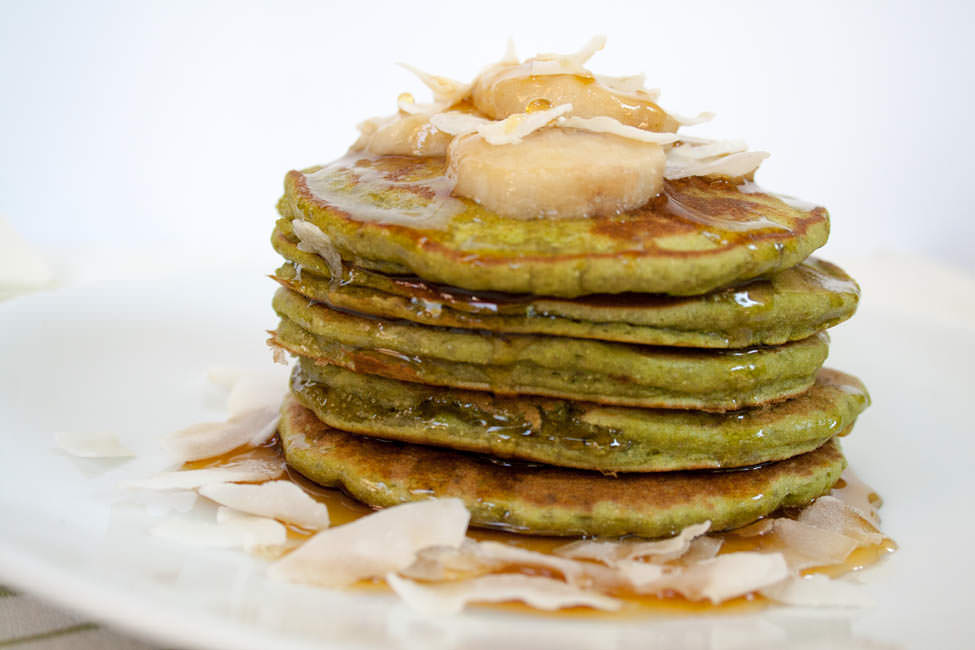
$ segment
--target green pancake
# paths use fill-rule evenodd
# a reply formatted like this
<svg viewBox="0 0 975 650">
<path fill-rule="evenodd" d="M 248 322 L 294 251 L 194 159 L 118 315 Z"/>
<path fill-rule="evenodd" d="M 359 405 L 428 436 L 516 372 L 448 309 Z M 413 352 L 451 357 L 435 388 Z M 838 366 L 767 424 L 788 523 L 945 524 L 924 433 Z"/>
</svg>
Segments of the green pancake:
<svg viewBox="0 0 975 650">
<path fill-rule="evenodd" d="M 830 227 L 825 208 L 800 209 L 773 195 L 740 188 L 729 181 L 695 178 L 667 182 L 662 193 L 642 208 L 622 215 L 583 219 L 518 219 L 500 216 L 471 201 L 451 196 L 443 159 L 396 156 L 367 157 L 353 154 L 327 166 L 288 172 L 278 209 L 283 218 L 310 221 L 329 237 L 338 254 L 362 267 L 389 273 L 412 274 L 429 281 L 467 289 L 566 297 L 590 294 L 631 292 L 694 295 L 795 266 L 826 242 Z"/>
<path fill-rule="evenodd" d="M 658 347 L 536 335 L 499 335 L 380 320 L 336 311 L 282 287 L 274 294 L 273 305 L 282 319 L 270 342 L 300 356 L 360 372 L 431 385 L 491 391 L 497 394 L 529 394 L 618 405 L 722 411 L 782 400 L 808 390 L 827 355 L 828 341 L 825 333 L 779 346 L 728 350 L 703 350 Z"/>
<path fill-rule="evenodd" d="M 815 385 L 803 395 L 775 405 L 722 414 L 691 411 L 606 407 L 590 403 L 528 397 L 500 398 L 488 393 L 431 387 L 351 372 L 302 360 L 293 370 L 291 388 L 296 399 L 329 426 L 350 432 L 419 444 L 426 444 L 559 466 L 610 472 L 643 472 L 744 467 L 784 459 L 816 449 L 828 440 L 849 430 L 870 399 L 858 379 L 834 370 L 820 369 Z"/>
<path fill-rule="evenodd" d="M 837 266 L 812 258 L 793 268 L 738 287 L 722 289 L 703 296 L 687 297 L 635 294 L 586 296 L 571 300 L 535 296 L 469 292 L 428 283 L 415 277 L 389 276 L 345 264 L 340 277 L 332 279 L 327 265 L 319 256 L 299 250 L 286 221 L 281 220 L 273 238 L 275 249 L 290 261 L 279 268 L 272 277 L 284 286 L 332 307 L 385 318 L 402 319 L 429 325 L 522 334 L 539 334 L 667 346 L 719 348 L 737 348 L 758 345 L 775 345 L 806 337 L 848 319 L 856 309 L 860 288 Z"/>
<path fill-rule="evenodd" d="M 757 468 L 740 470 L 627 474 L 614 477 L 586 471 L 517 463 L 511 464 L 468 453 L 373 439 L 332 429 L 317 419 L 313 413 L 289 397 L 283 405 L 279 429 L 286 460 L 297 472 L 322 485 L 341 488 L 359 500 L 376 508 L 435 497 L 460 497 L 471 512 L 471 525 L 502 528 L 513 532 L 557 536 L 610 536 L 637 535 L 650 538 L 672 535 L 691 524 L 710 520 L 714 531 L 744 526 L 785 506 L 800 506 L 829 491 L 846 465 L 837 443 L 832 440 L 815 451 Z"/>
</svg>

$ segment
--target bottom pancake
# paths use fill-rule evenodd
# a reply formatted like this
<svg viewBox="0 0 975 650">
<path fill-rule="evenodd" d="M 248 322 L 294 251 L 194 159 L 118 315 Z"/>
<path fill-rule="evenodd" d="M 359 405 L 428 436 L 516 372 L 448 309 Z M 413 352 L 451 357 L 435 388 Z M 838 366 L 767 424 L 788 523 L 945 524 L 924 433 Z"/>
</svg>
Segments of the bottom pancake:
<svg viewBox="0 0 975 650">
<path fill-rule="evenodd" d="M 829 491 L 847 464 L 835 440 L 809 453 L 756 468 L 730 471 L 698 471 L 608 476 L 592 472 L 520 463 L 512 464 L 469 453 L 374 439 L 331 429 L 291 396 L 284 401 L 279 429 L 286 460 L 297 471 L 321 485 L 341 488 L 357 499 L 376 508 L 435 497 L 459 497 L 471 512 L 471 525 L 529 534 L 560 536 L 611 536 L 634 535 L 651 538 L 672 535 L 689 525 L 710 519 L 714 531 L 744 526 L 782 507 L 800 506 Z"/>
</svg>

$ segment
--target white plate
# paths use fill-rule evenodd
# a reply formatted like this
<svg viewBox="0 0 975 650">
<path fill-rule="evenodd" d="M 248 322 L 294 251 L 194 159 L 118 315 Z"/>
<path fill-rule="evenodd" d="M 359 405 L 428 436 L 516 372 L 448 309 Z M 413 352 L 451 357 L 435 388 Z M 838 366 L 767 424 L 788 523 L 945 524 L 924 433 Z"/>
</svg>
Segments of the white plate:
<svg viewBox="0 0 975 650">
<path fill-rule="evenodd" d="M 847 264 L 866 289 L 859 315 L 834 331 L 830 364 L 863 377 L 875 401 L 844 445 L 854 469 L 885 496 L 885 529 L 903 549 L 868 577 L 866 588 L 878 603 L 873 608 L 851 612 L 774 609 L 760 614 L 687 618 L 661 617 L 605 620 L 535 616 L 476 609 L 450 619 L 422 619 L 385 594 L 328 591 L 267 582 L 260 561 L 242 553 L 206 551 L 178 546 L 144 534 L 150 517 L 114 487 L 119 480 L 151 472 L 151 461 L 97 462 L 72 459 L 51 449 L 53 432 L 111 430 L 133 447 L 148 450 L 161 434 L 199 421 L 223 417 L 218 397 L 205 381 L 206 369 L 215 364 L 249 367 L 270 364 L 262 331 L 274 322 L 268 303 L 272 285 L 254 265 L 171 275 L 126 273 L 121 279 L 0 302 L 0 581 L 158 642 L 198 648 L 385 648 L 697 648 L 870 647 L 967 648 L 972 607 L 971 496 L 975 491 L 971 462 L 975 446 L 969 406 L 974 397 L 975 282 L 916 260 L 890 259 Z"/>
</svg>

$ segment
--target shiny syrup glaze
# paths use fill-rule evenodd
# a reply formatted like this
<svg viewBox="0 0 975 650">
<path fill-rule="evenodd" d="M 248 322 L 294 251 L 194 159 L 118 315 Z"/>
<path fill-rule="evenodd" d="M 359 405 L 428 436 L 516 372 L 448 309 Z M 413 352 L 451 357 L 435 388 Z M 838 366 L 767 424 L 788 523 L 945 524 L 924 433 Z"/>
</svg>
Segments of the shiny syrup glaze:
<svg viewBox="0 0 975 650">
<path fill-rule="evenodd" d="M 758 611 L 774 603 L 760 595 L 750 594 L 715 605 L 705 601 L 691 601 L 675 593 L 661 596 L 619 592 L 610 594 L 624 602 L 623 608 L 613 613 L 584 607 L 566 608 L 550 612 L 535 609 L 518 602 L 484 605 L 493 609 L 551 617 L 592 618 L 606 619 L 653 615 L 736 614 Z M 339 490 L 320 486 L 288 467 L 283 479 L 291 481 L 328 508 L 331 527 L 352 522 L 375 511 Z M 879 544 L 855 549 L 842 563 L 803 570 L 800 575 L 821 574 L 834 578 L 872 566 L 880 562 L 899 547 L 892 539 L 886 538 Z M 533 551 L 551 554 L 554 549 L 571 541 L 567 538 L 526 535 L 497 530 L 470 528 L 467 536 L 479 541 L 495 541 Z M 284 460 L 280 439 L 276 435 L 259 447 L 242 447 L 220 456 L 186 463 L 182 469 L 197 469 L 222 466 L 249 459 Z M 713 535 L 724 539 L 719 555 L 733 552 L 770 550 L 768 540 L 764 536 L 740 537 L 732 533 L 718 533 Z M 287 525 L 290 545 L 284 552 L 291 550 L 316 533 L 293 525 Z M 510 568 L 504 572 L 559 578 L 557 573 L 545 568 L 522 566 Z M 360 581 L 354 588 L 389 592 L 381 579 Z M 870 500 L 879 505 L 880 497 L 871 493 Z M 843 488 L 843 478 L 835 486 Z"/>
</svg>

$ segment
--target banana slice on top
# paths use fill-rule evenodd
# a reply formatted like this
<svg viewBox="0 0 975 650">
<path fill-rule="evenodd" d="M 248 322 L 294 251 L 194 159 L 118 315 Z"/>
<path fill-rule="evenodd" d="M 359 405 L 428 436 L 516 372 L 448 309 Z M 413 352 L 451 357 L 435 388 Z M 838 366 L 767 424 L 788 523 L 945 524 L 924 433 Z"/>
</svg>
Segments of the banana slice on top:
<svg viewBox="0 0 975 650">
<path fill-rule="evenodd" d="M 362 151 L 379 155 L 444 156 L 452 136 L 436 129 L 430 122 L 430 114 L 408 114 L 400 113 L 387 118 L 375 118 L 360 124 L 361 136 L 351 147 L 351 151 Z"/>
<path fill-rule="evenodd" d="M 626 125 L 657 132 L 676 132 L 679 125 L 678 121 L 657 105 L 646 91 L 623 92 L 609 88 L 594 77 L 573 74 L 531 75 L 531 61 L 519 64 L 499 65 L 478 77 L 472 88 L 473 103 L 477 110 L 493 119 L 502 119 L 512 114 L 544 109 L 564 104 L 573 104 L 571 115 L 581 117 L 611 117 Z"/>
<path fill-rule="evenodd" d="M 455 184 L 454 193 L 467 197 L 499 214 L 522 219 L 551 218 L 569 219 L 616 214 L 637 208 L 652 199 L 662 188 L 665 156 L 662 146 L 609 134 L 559 128 L 546 128 L 530 134 L 515 144 L 491 145 L 474 132 L 456 137 L 447 149 L 448 175 Z"/>
</svg>

